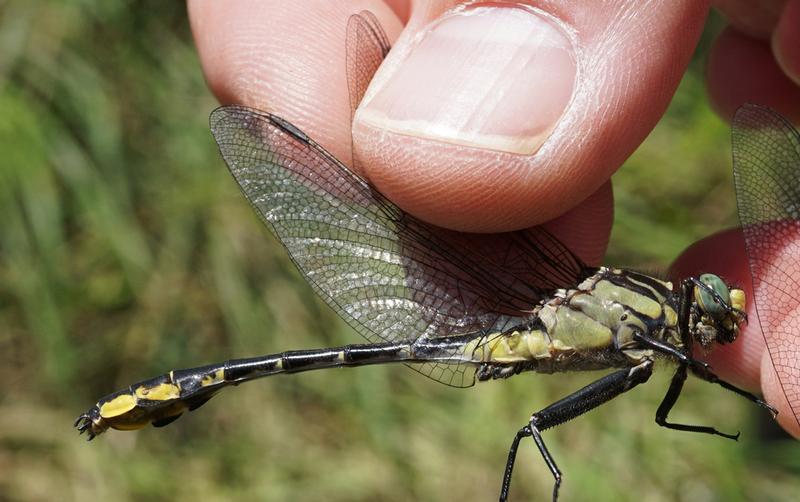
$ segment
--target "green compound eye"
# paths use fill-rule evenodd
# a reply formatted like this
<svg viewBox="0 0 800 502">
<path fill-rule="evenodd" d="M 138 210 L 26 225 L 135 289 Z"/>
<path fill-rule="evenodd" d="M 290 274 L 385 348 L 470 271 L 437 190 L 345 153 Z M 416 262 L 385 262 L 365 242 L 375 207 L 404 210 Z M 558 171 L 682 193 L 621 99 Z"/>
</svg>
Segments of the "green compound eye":
<svg viewBox="0 0 800 502">
<path fill-rule="evenodd" d="M 716 319 L 720 320 L 724 319 L 727 313 L 725 307 L 717 302 L 710 292 L 700 287 L 695 286 L 694 291 L 695 298 L 702 309 Z M 724 304 L 729 306 L 731 301 L 728 287 L 718 275 L 710 274 L 704 274 L 699 277 L 700 282 L 710 287 L 714 292 L 718 294 Z"/>
</svg>

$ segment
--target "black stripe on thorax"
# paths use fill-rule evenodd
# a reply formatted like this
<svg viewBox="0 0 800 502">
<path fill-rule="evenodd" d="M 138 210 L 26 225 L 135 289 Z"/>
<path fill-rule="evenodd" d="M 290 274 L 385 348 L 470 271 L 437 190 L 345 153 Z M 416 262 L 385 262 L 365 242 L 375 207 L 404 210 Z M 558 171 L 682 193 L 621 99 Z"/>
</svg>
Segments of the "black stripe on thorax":
<svg viewBox="0 0 800 502">
<path fill-rule="evenodd" d="M 665 298 L 668 299 L 675 295 L 675 291 L 668 288 L 666 286 L 662 281 L 650 275 L 649 275 L 634 271 L 625 271 L 629 276 L 639 282 L 644 283 L 653 288 L 659 294 Z"/>
<path fill-rule="evenodd" d="M 653 290 L 656 290 L 667 302 L 675 294 L 662 284 L 650 276 L 627 270 L 621 270 L 620 273 L 609 272 L 603 275 L 603 279 L 607 280 L 613 284 L 633 291 L 658 303 L 663 303 L 662 299 L 658 298 Z"/>
<path fill-rule="evenodd" d="M 665 304 L 673 308 L 675 294 L 651 276 L 628 270 L 621 269 L 618 274 L 610 271 L 603 275 L 602 278 L 619 287 L 627 289 L 652 300 L 660 305 L 660 314 L 656 319 L 635 309 L 632 305 L 627 304 L 623 305 L 626 311 L 641 321 L 645 325 L 649 335 L 653 335 L 663 327 L 665 322 Z M 646 286 L 651 287 L 664 297 L 663 301 L 657 297 L 655 292 Z"/>
</svg>

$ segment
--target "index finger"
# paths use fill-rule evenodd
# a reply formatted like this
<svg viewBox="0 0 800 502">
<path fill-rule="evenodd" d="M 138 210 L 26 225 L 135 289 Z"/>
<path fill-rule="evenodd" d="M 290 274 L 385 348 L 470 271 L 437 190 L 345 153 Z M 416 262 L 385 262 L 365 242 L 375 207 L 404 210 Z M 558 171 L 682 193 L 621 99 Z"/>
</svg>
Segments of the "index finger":
<svg viewBox="0 0 800 502">
<path fill-rule="evenodd" d="M 374 13 L 391 41 L 396 38 L 401 28 L 400 21 L 384 3 L 378 0 L 364 0 L 357 2 L 286 2 L 251 0 L 189 0 L 188 5 L 191 24 L 207 83 L 222 104 L 242 104 L 274 113 L 288 120 L 315 139 L 338 159 L 349 161 L 351 153 L 351 114 L 346 74 L 346 31 L 349 17 L 363 10 Z"/>
</svg>

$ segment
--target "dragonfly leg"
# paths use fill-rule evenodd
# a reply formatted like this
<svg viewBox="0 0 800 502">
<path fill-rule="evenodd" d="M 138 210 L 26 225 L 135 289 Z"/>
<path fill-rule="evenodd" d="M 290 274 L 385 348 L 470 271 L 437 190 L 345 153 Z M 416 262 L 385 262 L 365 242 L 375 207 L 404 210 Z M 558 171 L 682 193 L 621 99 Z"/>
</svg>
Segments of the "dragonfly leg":
<svg viewBox="0 0 800 502">
<path fill-rule="evenodd" d="M 738 440 L 740 433 L 738 432 L 734 435 L 721 432 L 712 427 L 672 423 L 667 421 L 669 413 L 675 404 L 683 388 L 684 383 L 687 377 L 687 364 L 680 363 L 673 377 L 669 388 L 656 412 L 656 423 L 661 426 L 666 428 L 683 431 L 704 433 L 721 436 L 729 439 Z M 712 375 L 714 374 L 707 370 L 704 373 Z"/>
<path fill-rule="evenodd" d="M 675 358 L 680 364 L 710 373 L 710 366 L 705 362 L 694 359 L 680 350 L 676 347 L 668 343 L 663 342 L 648 336 L 640 332 L 633 333 L 633 339 L 646 347 L 670 356 Z"/>
<path fill-rule="evenodd" d="M 507 463 L 504 471 L 504 475 L 501 489 L 501 493 L 499 498 L 500 502 L 505 502 L 508 497 L 508 493 L 519 444 L 522 439 L 533 435 L 530 425 L 526 424 L 516 434 L 508 453 Z M 560 484 L 560 471 L 556 470 L 558 473 L 556 484 Z"/>
<path fill-rule="evenodd" d="M 710 383 L 718 384 L 722 387 L 739 395 L 754 403 L 760 407 L 770 412 L 774 420 L 778 413 L 776 409 L 757 396 L 745 390 L 739 388 L 729 383 L 722 380 L 708 368 L 691 368 L 694 375 Z"/>
<path fill-rule="evenodd" d="M 653 361 L 646 360 L 637 366 L 618 370 L 598 380 L 533 414 L 528 424 L 521 428 L 517 433 L 510 448 L 504 474 L 499 500 L 503 502 L 507 500 L 519 443 L 525 437 L 532 437 L 554 478 L 553 501 L 557 500 L 562 474 L 547 448 L 541 435 L 542 431 L 575 418 L 599 406 L 638 385 L 647 381 L 652 373 Z"/>
</svg>

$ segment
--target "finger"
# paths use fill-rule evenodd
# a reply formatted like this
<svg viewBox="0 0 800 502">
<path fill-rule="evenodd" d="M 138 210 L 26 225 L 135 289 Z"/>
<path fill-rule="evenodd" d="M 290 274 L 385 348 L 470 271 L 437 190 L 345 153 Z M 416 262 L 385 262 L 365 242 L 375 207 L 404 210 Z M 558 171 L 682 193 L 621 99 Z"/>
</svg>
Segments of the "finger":
<svg viewBox="0 0 800 502">
<path fill-rule="evenodd" d="M 769 106 L 795 122 L 800 121 L 800 88 L 786 76 L 775 60 L 768 41 L 750 38 L 730 28 L 726 28 L 715 41 L 709 57 L 707 73 L 707 86 L 712 106 L 719 115 L 726 119 L 731 119 L 736 109 L 744 103 L 751 102 Z"/>
<path fill-rule="evenodd" d="M 752 257 L 757 263 L 757 275 L 753 276 L 754 287 L 759 291 L 760 297 L 756 299 L 763 334 L 767 339 L 769 350 L 763 357 L 761 367 L 762 389 L 771 404 L 778 408 L 781 424 L 785 426 L 793 421 L 795 432 L 799 426 L 797 413 L 798 409 L 800 381 L 797 342 L 800 337 L 797 327 L 800 313 L 795 286 L 800 276 L 797 254 L 800 238 L 794 230 L 794 222 L 770 221 L 749 228 L 752 241 L 762 243 L 752 247 Z M 787 208 L 786 215 L 792 212 L 791 208 Z"/>
<path fill-rule="evenodd" d="M 411 0 L 385 0 L 385 3 L 389 6 L 400 21 L 404 26 L 408 21 L 410 16 L 411 8 Z"/>
<path fill-rule="evenodd" d="M 345 32 L 349 16 L 365 9 L 375 13 L 391 40 L 398 36 L 401 26 L 393 11 L 381 0 L 363 0 L 348 2 L 311 1 L 299 2 L 282 2 L 275 0 L 189 0 L 188 5 L 192 29 L 208 85 L 222 103 L 238 103 L 269 111 L 288 119 L 340 159 L 350 159 L 350 109 L 345 70 Z"/>
<path fill-rule="evenodd" d="M 784 7 L 780 20 L 772 36 L 772 49 L 778 64 L 784 73 L 798 86 L 800 86 L 800 0 L 789 0 Z"/>
<path fill-rule="evenodd" d="M 744 290 L 747 300 L 747 310 L 748 322 L 742 326 L 740 336 L 734 343 L 726 345 L 716 345 L 705 358 L 720 377 L 733 384 L 753 391 L 760 391 L 761 377 L 761 361 L 765 348 L 765 343 L 759 327 L 757 314 L 753 300 L 752 285 L 744 244 L 744 240 L 740 229 L 733 229 L 713 235 L 694 244 L 685 250 L 671 266 L 669 274 L 678 285 L 681 278 L 696 277 L 703 273 L 714 273 L 723 278 L 727 283 L 739 286 Z"/>
<path fill-rule="evenodd" d="M 586 263 L 595 266 L 601 265 L 607 248 L 612 226 L 614 213 L 612 184 L 610 180 L 605 183 L 593 194 L 570 211 L 542 225 L 561 240 L 563 244 Z"/>
<path fill-rule="evenodd" d="M 768 40 L 779 19 L 786 0 L 714 0 L 713 4 L 725 17 L 731 26 L 741 33 L 757 39 Z"/>
<path fill-rule="evenodd" d="M 800 425 L 794 415 L 790 405 L 786 398 L 782 384 L 779 380 L 768 353 L 764 352 L 762 359 L 762 386 L 765 400 L 777 409 L 778 415 L 776 418 L 779 424 L 794 437 L 800 439 Z"/>
<path fill-rule="evenodd" d="M 223 103 L 237 102 L 272 111 L 288 118 L 339 158 L 350 159 L 349 97 L 346 86 L 344 47 L 346 21 L 352 12 L 368 9 L 375 13 L 391 38 L 401 29 L 396 19 L 379 3 L 358 2 L 343 10 L 340 2 L 304 2 L 302 8 L 296 3 L 258 2 L 238 0 L 221 3 L 212 1 L 190 0 L 189 7 L 193 30 L 205 74 L 210 87 Z M 600 189 L 597 196 L 590 195 L 587 207 L 578 208 L 564 216 L 564 221 L 577 223 L 575 230 L 561 226 L 553 231 L 562 239 L 572 242 L 579 240 L 578 254 L 589 262 L 597 263 L 605 250 L 612 216 L 610 185 Z M 399 16 L 408 15 L 403 2 L 393 2 L 391 6 Z M 382 162 L 382 169 L 391 170 L 395 159 L 389 157 Z M 457 206 L 465 202 L 449 198 L 449 202 Z"/>
<path fill-rule="evenodd" d="M 786 398 L 783 385 L 797 385 L 797 382 L 779 380 L 766 346 L 755 303 L 749 266 L 745 249 L 744 239 L 740 229 L 732 229 L 711 236 L 692 245 L 674 262 L 670 270 L 670 276 L 676 278 L 695 276 L 709 271 L 721 276 L 729 283 L 742 287 L 747 299 L 747 323 L 742 326 L 739 338 L 732 344 L 716 346 L 705 358 L 722 379 L 740 387 L 756 392 L 761 392 L 769 403 L 778 409 L 778 423 L 795 437 L 800 437 L 800 427 Z M 781 281 L 785 279 L 785 269 L 778 253 L 775 257 L 777 264 L 771 269 L 776 277 L 764 277 L 765 281 Z M 785 322 L 796 323 L 797 314 L 788 311 Z"/>
<path fill-rule="evenodd" d="M 447 10 L 454 2 L 417 4 L 408 24 L 373 81 L 353 124 L 358 154 L 369 168 L 368 177 L 386 195 L 417 216 L 446 227 L 477 231 L 498 231 L 525 227 L 553 218 L 597 190 L 642 140 L 662 114 L 682 74 L 701 29 L 706 10 L 705 1 L 649 2 L 619 0 L 602 4 L 602 9 L 589 2 L 552 2 L 543 7 L 546 12 L 500 3 L 480 3 Z"/>
</svg>

